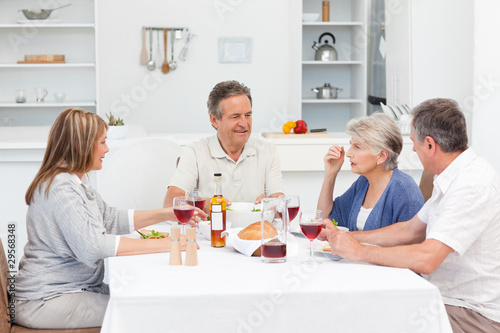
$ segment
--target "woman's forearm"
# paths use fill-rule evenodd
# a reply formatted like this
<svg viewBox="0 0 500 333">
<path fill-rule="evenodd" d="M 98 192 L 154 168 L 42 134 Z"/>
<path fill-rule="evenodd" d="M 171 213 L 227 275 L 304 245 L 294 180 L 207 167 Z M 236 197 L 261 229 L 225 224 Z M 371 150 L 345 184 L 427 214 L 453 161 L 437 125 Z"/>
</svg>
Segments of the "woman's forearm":
<svg viewBox="0 0 500 333">
<path fill-rule="evenodd" d="M 336 181 L 337 173 L 333 174 L 325 174 L 325 175 L 318 200 L 317 209 L 323 211 L 323 218 L 327 218 L 332 209 L 333 205 L 333 193 Z"/>
<path fill-rule="evenodd" d="M 140 229 L 157 223 L 162 222 L 169 220 L 176 220 L 175 216 L 172 208 L 165 208 L 161 209 L 144 211 L 134 211 L 134 229 Z"/>
</svg>

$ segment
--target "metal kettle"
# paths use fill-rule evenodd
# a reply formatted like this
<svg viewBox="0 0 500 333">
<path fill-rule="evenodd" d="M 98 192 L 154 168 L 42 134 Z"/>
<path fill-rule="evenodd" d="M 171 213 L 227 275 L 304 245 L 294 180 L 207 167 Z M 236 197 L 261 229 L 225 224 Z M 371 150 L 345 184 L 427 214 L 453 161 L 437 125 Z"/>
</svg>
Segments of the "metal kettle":
<svg viewBox="0 0 500 333">
<path fill-rule="evenodd" d="M 316 51 L 315 54 L 315 60 L 326 61 L 334 61 L 338 60 L 338 55 L 336 49 L 328 43 L 328 40 L 325 40 L 325 44 L 321 45 L 323 37 L 327 36 L 331 37 L 332 41 L 332 44 L 335 44 L 335 39 L 334 35 L 328 32 L 324 32 L 326 33 L 321 34 L 318 41 L 319 45 L 315 40 L 312 48 Z"/>
</svg>

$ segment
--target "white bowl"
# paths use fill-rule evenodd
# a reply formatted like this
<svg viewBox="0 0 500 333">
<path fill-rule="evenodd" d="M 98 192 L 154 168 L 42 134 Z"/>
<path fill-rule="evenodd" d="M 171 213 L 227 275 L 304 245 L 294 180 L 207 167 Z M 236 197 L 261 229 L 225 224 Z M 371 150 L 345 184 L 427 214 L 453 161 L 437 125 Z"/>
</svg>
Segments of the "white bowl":
<svg viewBox="0 0 500 333">
<path fill-rule="evenodd" d="M 119 126 L 110 126 L 108 127 L 107 136 L 108 139 L 123 139 L 127 137 L 128 132 L 129 128 L 128 125 L 123 125 Z"/>
<path fill-rule="evenodd" d="M 261 212 L 251 212 L 255 208 L 260 208 L 260 205 L 256 205 L 250 202 L 233 202 L 232 205 L 227 207 L 226 216 L 227 220 L 232 222 L 232 227 L 236 228 L 241 227 L 246 227 L 252 223 L 261 221 Z"/>
<path fill-rule="evenodd" d="M 313 22 L 317 21 L 319 17 L 319 13 L 303 13 L 302 16 L 302 21 L 307 22 Z"/>
<path fill-rule="evenodd" d="M 200 221 L 198 224 L 200 233 L 205 239 L 210 240 L 211 240 L 211 228 L 210 221 Z M 232 224 L 231 221 L 226 221 L 226 230 L 231 228 Z"/>
</svg>

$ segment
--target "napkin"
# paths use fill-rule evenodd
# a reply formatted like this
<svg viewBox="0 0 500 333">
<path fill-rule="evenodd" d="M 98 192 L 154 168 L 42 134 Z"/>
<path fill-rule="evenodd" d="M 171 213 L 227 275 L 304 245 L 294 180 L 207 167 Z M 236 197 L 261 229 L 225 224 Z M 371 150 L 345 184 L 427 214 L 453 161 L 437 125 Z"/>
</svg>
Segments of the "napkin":
<svg viewBox="0 0 500 333">
<path fill-rule="evenodd" d="M 244 240 L 239 238 L 238 233 L 244 228 L 234 228 L 226 230 L 227 240 L 228 245 L 232 247 L 239 252 L 247 256 L 251 256 L 261 245 L 261 240 Z"/>
<path fill-rule="evenodd" d="M 238 237 L 238 233 L 244 228 L 235 228 L 226 230 L 227 244 L 232 247 L 239 252 L 247 256 L 251 256 L 261 245 L 261 240 L 244 240 Z M 296 240 L 293 235 L 288 235 L 287 246 L 287 257 L 298 257 L 298 245 Z"/>
</svg>

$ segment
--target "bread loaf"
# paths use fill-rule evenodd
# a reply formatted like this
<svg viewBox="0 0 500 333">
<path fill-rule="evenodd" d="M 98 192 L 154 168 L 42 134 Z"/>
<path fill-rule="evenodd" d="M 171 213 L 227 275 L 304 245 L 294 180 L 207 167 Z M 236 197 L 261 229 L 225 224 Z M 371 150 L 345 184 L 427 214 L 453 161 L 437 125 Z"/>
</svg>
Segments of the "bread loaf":
<svg viewBox="0 0 500 333">
<path fill-rule="evenodd" d="M 261 222 L 256 222 L 239 231 L 238 236 L 239 238 L 245 240 L 261 240 Z M 272 238 L 278 235 L 276 228 L 268 221 L 264 221 L 264 238 Z M 254 256 L 261 256 L 261 246 L 251 255 Z"/>
<path fill-rule="evenodd" d="M 238 238 L 245 240 L 261 240 L 261 222 L 255 222 L 243 229 L 238 233 Z M 264 220 L 264 238 L 272 238 L 277 235 L 276 229 L 272 226 L 270 222 Z"/>
</svg>

